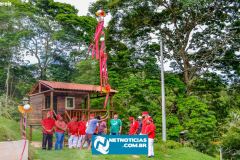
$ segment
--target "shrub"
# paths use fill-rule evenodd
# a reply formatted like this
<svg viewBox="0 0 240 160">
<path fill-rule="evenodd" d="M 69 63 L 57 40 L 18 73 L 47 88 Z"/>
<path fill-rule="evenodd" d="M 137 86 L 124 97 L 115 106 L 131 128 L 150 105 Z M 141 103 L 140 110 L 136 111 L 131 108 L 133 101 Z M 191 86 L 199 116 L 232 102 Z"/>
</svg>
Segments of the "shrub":
<svg viewBox="0 0 240 160">
<path fill-rule="evenodd" d="M 179 143 L 175 141 L 169 140 L 165 141 L 167 142 L 161 142 L 163 141 L 159 142 L 158 143 L 160 147 L 160 151 L 164 153 L 167 153 L 168 151 L 168 149 L 177 149 L 182 147 L 183 146 Z"/>
<path fill-rule="evenodd" d="M 15 140 L 16 140 L 20 139 L 20 133 L 19 124 L 16 122 L 15 121 L 3 118 L 0 118 L 0 141 Z"/>
<path fill-rule="evenodd" d="M 216 122 L 217 122 L 213 112 L 209 111 L 208 106 L 204 103 L 199 100 L 195 97 L 191 96 L 192 97 L 182 98 L 178 103 L 178 112 L 182 126 L 184 127 L 184 130 L 188 130 L 188 132 L 187 137 L 189 141 L 193 146 L 194 147 L 200 151 L 205 152 L 212 154 L 212 149 L 211 142 L 213 139 L 214 132 L 216 128 Z"/>
<path fill-rule="evenodd" d="M 231 111 L 228 118 L 227 117 L 227 122 L 224 127 L 225 133 L 222 138 L 223 152 L 223 157 L 226 159 L 240 159 L 240 127 L 239 129 L 240 123 L 240 110 L 233 110 L 235 111 Z"/>
<path fill-rule="evenodd" d="M 0 96 L 0 116 L 9 119 L 19 120 L 19 118 L 18 105 L 15 101 L 9 98 L 7 102 L 7 104 L 5 100 L 5 95 L 1 95 L 3 96 Z"/>
<path fill-rule="evenodd" d="M 172 149 L 177 149 L 182 147 L 182 145 L 180 143 L 175 141 L 170 140 L 165 143 L 165 144 L 167 148 Z"/>
</svg>

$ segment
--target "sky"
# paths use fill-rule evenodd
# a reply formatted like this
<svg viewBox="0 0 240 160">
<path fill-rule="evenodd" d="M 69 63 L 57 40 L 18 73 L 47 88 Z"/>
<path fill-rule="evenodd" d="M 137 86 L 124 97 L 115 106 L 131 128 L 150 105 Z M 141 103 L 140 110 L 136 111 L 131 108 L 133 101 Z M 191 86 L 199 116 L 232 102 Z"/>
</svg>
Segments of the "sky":
<svg viewBox="0 0 240 160">
<path fill-rule="evenodd" d="M 82 15 L 86 15 L 88 12 L 88 8 L 91 2 L 92 3 L 96 1 L 97 0 L 54 0 L 55 2 L 59 2 L 71 4 L 72 5 L 79 10 L 79 13 L 77 14 Z"/>
<path fill-rule="evenodd" d="M 78 9 L 79 12 L 78 13 L 79 16 L 87 15 L 89 6 L 90 6 L 90 4 L 95 2 L 98 0 L 53 0 L 56 2 L 67 3 L 72 5 L 77 9 Z M 106 15 L 105 20 L 105 26 L 107 25 L 111 18 L 111 16 L 110 15 Z"/>
</svg>

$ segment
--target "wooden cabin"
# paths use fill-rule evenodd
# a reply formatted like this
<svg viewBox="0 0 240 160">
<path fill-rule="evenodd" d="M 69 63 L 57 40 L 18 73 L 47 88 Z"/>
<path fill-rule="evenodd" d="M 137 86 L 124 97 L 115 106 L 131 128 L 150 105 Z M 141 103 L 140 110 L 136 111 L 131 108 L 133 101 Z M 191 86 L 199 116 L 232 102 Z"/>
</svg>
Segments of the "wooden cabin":
<svg viewBox="0 0 240 160">
<path fill-rule="evenodd" d="M 30 127 L 36 125 L 40 125 L 40 121 L 44 118 L 49 110 L 53 110 L 57 114 L 63 114 L 65 121 L 69 121 L 70 117 L 76 116 L 80 119 L 84 113 L 88 118 L 91 113 L 93 113 L 96 115 L 101 115 L 105 114 L 107 110 L 103 108 L 104 101 L 106 94 L 101 92 L 101 87 L 96 85 L 80 84 L 71 83 L 59 82 L 48 81 L 40 80 L 32 89 L 29 95 L 30 97 L 30 105 L 32 106 L 33 110 L 29 115 L 28 119 L 28 123 Z M 113 107 L 113 103 L 112 98 L 117 91 L 112 89 L 111 89 L 109 98 L 110 112 L 110 117 L 112 117 L 114 113 Z M 98 106 L 91 105 L 91 101 L 97 98 L 98 100 Z"/>
</svg>

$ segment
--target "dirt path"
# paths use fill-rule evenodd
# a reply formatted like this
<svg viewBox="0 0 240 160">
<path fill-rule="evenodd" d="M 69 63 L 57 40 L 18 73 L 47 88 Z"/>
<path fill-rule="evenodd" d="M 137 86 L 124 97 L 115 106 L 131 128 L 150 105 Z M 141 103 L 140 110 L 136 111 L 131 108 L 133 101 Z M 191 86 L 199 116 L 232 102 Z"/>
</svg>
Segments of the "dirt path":
<svg viewBox="0 0 240 160">
<path fill-rule="evenodd" d="M 33 141 L 30 143 L 33 147 L 37 148 L 41 148 L 42 147 L 42 143 L 37 141 Z"/>
<path fill-rule="evenodd" d="M 18 160 L 20 159 L 20 155 L 21 155 L 24 144 L 24 140 L 21 140 L 17 141 L 10 141 L 0 142 L 0 160 Z M 24 154 L 23 156 L 23 160 L 27 160 L 28 158 L 28 141 L 27 141 Z"/>
</svg>

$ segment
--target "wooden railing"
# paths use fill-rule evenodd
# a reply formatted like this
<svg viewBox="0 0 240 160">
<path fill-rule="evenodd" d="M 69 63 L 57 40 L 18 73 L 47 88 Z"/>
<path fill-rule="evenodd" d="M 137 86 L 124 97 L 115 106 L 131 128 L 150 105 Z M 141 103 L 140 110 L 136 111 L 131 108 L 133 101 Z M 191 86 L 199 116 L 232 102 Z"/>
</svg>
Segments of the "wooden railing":
<svg viewBox="0 0 240 160">
<path fill-rule="evenodd" d="M 99 115 L 102 116 L 106 114 L 107 110 L 99 109 L 90 109 L 92 110 L 84 109 L 66 109 L 64 113 L 60 113 L 63 114 L 63 117 L 66 122 L 69 122 L 72 117 L 76 116 L 78 119 L 79 120 L 81 119 L 84 114 L 88 119 L 89 115 L 90 114 L 94 114 L 95 116 Z M 47 112 L 51 109 L 45 109 L 43 110 L 42 111 L 42 116 L 43 116 L 42 118 L 46 117 Z M 114 113 L 114 110 L 110 110 L 109 118 L 112 118 Z"/>
<path fill-rule="evenodd" d="M 69 119 L 69 117 L 73 117 L 75 116 L 79 118 L 77 119 L 81 119 L 84 114 L 87 117 L 89 117 L 89 114 L 93 114 L 97 116 L 98 115 L 102 116 L 106 114 L 107 110 L 99 109 L 93 109 L 89 110 L 85 109 L 73 109 L 71 110 L 65 110 L 66 114 L 65 112 L 65 119 Z M 109 117 L 112 118 L 114 113 L 114 110 L 111 110 L 109 111 L 110 113 Z"/>
</svg>

